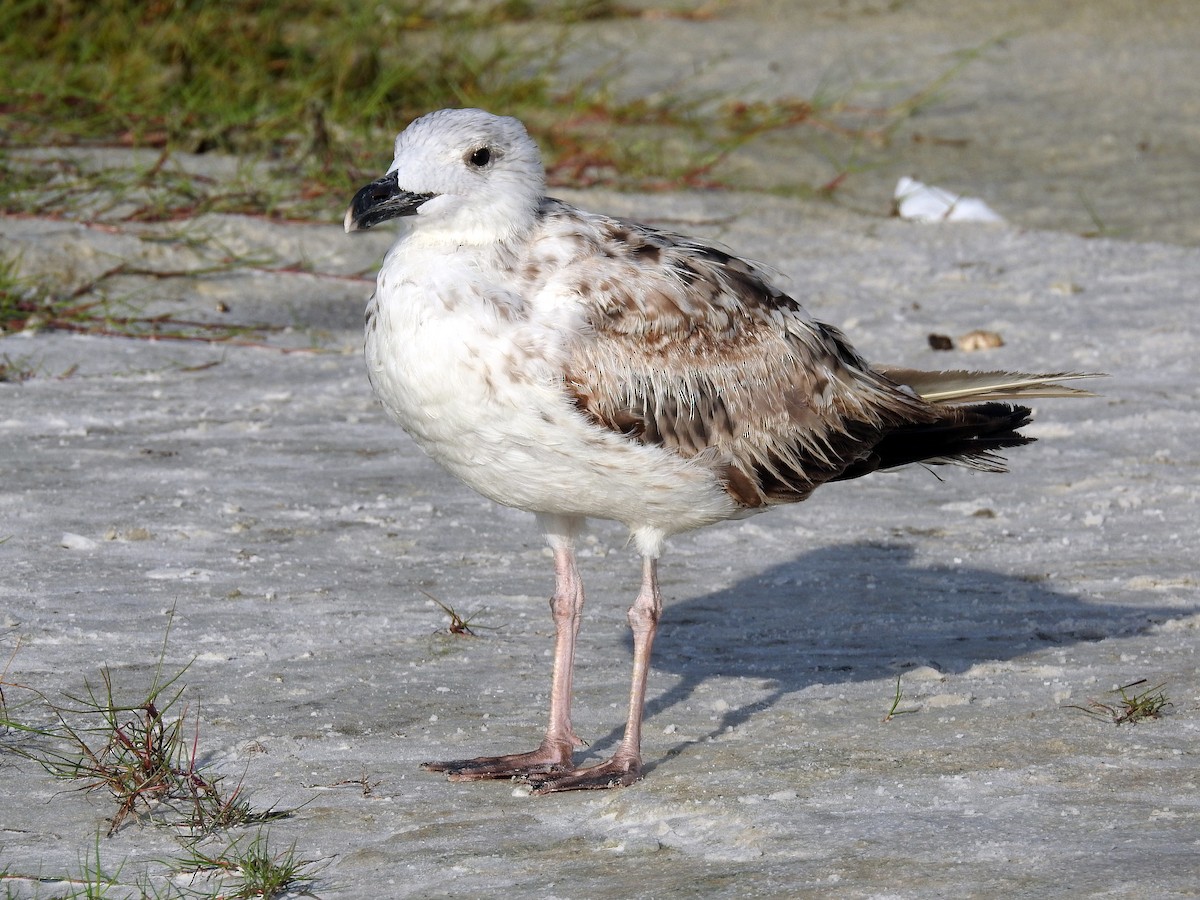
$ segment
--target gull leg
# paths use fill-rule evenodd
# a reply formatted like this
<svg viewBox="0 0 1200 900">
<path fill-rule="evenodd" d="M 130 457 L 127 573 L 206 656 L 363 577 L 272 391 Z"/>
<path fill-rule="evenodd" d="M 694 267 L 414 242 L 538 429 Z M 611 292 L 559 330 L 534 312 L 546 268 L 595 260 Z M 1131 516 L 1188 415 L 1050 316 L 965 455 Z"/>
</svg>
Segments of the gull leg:
<svg viewBox="0 0 1200 900">
<path fill-rule="evenodd" d="M 429 771 L 445 772 L 450 780 L 455 781 L 507 778 L 516 775 L 537 775 L 570 770 L 573 749 L 584 744 L 573 732 L 570 715 L 575 644 L 581 622 L 584 594 L 573 547 L 574 523 L 553 521 L 542 522 L 554 553 L 555 589 L 550 604 L 556 633 L 551 688 L 549 721 L 545 735 L 539 747 L 530 752 L 491 757 L 423 763 L 422 768 Z"/>
<path fill-rule="evenodd" d="M 624 736 L 613 756 L 608 760 L 591 767 L 544 773 L 530 773 L 526 778 L 538 794 L 568 790 L 603 789 L 630 785 L 641 779 L 641 729 L 648 673 L 653 642 L 661 614 L 662 601 L 657 578 L 657 558 L 645 557 L 643 563 L 643 579 L 641 589 L 627 616 L 633 633 L 634 654 L 628 717 Z"/>
</svg>

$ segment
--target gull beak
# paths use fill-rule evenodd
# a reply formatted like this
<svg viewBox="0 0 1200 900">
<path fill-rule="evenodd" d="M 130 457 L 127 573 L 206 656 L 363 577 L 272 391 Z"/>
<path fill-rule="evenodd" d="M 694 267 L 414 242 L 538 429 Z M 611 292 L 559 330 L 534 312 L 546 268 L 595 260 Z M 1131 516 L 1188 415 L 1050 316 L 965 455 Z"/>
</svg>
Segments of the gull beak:
<svg viewBox="0 0 1200 900">
<path fill-rule="evenodd" d="M 389 219 L 416 214 L 420 205 L 436 195 L 431 193 L 416 193 L 403 190 L 399 187 L 397 173 L 393 172 L 365 186 L 356 193 L 345 215 L 344 227 L 347 234 L 356 230 L 364 230 Z"/>
</svg>

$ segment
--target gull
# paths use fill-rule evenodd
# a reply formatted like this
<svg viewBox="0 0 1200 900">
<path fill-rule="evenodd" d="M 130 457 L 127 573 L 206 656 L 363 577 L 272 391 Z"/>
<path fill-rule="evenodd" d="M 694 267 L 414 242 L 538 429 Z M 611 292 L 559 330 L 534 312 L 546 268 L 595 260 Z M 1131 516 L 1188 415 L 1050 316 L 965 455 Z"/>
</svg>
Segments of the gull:
<svg viewBox="0 0 1200 900">
<path fill-rule="evenodd" d="M 417 118 L 395 139 L 394 160 L 384 176 L 356 192 L 344 220 L 347 233 L 398 218 L 404 227 L 382 263 L 365 318 L 365 353 L 369 379 L 382 406 L 431 458 L 476 491 L 500 504 L 532 512 L 553 553 L 555 585 L 550 603 L 555 630 L 548 727 L 537 749 L 527 752 L 423 764 L 455 781 L 518 777 L 539 793 L 631 785 L 642 776 L 641 729 L 651 651 L 663 606 L 656 572 L 666 539 L 675 534 L 805 499 L 820 485 L 912 463 L 956 463 L 987 471 L 1005 470 L 997 451 L 1031 442 L 1017 430 L 1030 421 L 1030 409 L 1007 400 L 1087 394 L 1055 382 L 1074 373 L 924 372 L 870 366 L 837 329 L 815 320 L 759 267 L 711 244 L 627 220 L 586 212 L 547 196 L 539 149 L 518 120 L 472 109 L 444 109 Z M 573 764 L 573 751 L 584 744 L 571 726 L 572 672 L 585 595 L 573 546 L 588 516 L 625 524 L 642 559 L 642 585 L 627 614 L 633 637 L 633 669 L 625 733 L 610 759 L 585 768 Z"/>
</svg>

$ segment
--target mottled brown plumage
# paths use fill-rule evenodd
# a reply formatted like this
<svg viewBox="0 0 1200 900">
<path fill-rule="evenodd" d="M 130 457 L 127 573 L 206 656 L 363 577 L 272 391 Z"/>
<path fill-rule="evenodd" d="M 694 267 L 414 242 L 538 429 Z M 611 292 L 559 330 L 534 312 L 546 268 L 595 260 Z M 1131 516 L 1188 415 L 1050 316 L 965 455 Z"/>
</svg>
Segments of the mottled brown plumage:
<svg viewBox="0 0 1200 900">
<path fill-rule="evenodd" d="M 629 785 L 642 776 L 641 727 L 652 646 L 663 607 L 656 566 L 668 536 L 806 498 L 821 484 L 909 463 L 958 463 L 990 470 L 1003 468 L 996 451 L 1029 441 L 1018 433 L 1030 410 L 1004 401 L 1085 393 L 1053 384 L 1055 376 L 872 369 L 836 329 L 816 321 L 758 267 L 711 245 L 628 221 L 591 214 L 544 196 L 544 172 L 536 146 L 518 121 L 473 110 L 443 110 L 420 118 L 399 136 L 389 173 L 357 193 L 346 215 L 347 231 L 399 217 L 408 225 L 382 264 L 367 321 L 366 352 L 371 383 L 386 409 L 433 459 L 484 496 L 534 513 L 555 557 L 555 645 L 548 726 L 539 746 L 530 752 L 427 763 L 455 780 L 521 777 L 539 793 Z M 572 668 L 584 597 L 573 546 L 587 516 L 625 523 L 643 560 L 641 589 L 629 610 L 634 662 L 624 737 L 609 759 L 592 767 L 575 767 L 571 753 L 582 743 L 571 724 Z"/>
<path fill-rule="evenodd" d="M 595 239 L 578 243 L 577 260 L 562 257 L 556 218 L 566 227 L 576 227 L 580 213 L 549 199 L 542 204 L 545 241 L 532 243 L 520 263 L 531 292 L 569 289 L 582 298 L 583 327 L 568 347 L 563 380 L 572 399 L 594 422 L 634 440 L 705 461 L 718 473 L 736 504 L 747 509 L 803 500 L 820 484 L 912 462 L 956 462 L 988 469 L 1000 468 L 994 451 L 1028 442 L 1014 430 L 1027 421 L 1028 409 L 995 403 L 970 409 L 936 404 L 869 366 L 836 329 L 812 319 L 798 302 L 775 287 L 761 270 L 712 246 L 631 222 L 589 214 Z M 916 379 L 923 385 L 936 383 L 938 376 L 922 372 Z M 553 247 L 554 260 L 542 259 L 542 243 Z"/>
</svg>

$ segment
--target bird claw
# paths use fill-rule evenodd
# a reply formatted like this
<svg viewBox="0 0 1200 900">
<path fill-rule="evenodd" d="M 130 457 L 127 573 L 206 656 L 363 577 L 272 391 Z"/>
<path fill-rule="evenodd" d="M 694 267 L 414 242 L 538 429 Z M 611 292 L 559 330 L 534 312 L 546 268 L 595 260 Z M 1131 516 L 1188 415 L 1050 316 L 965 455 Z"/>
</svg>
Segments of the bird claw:
<svg viewBox="0 0 1200 900">
<path fill-rule="evenodd" d="M 527 783 L 533 788 L 532 793 L 539 795 L 555 792 L 578 790 L 599 790 L 630 786 L 643 778 L 639 761 L 618 760 L 614 758 L 591 767 L 561 770 L 544 774 L 530 773 L 519 777 L 520 781 Z"/>
<path fill-rule="evenodd" d="M 511 778 L 532 787 L 532 793 L 540 795 L 555 792 L 579 790 L 600 790 L 628 786 L 642 779 L 641 760 L 624 757 L 615 757 L 593 766 L 579 768 L 571 766 L 569 755 L 564 762 L 560 755 L 543 748 L 526 753 L 459 760 L 425 762 L 421 766 L 425 771 L 446 773 L 448 780 L 456 782 Z"/>
<path fill-rule="evenodd" d="M 563 761 L 540 748 L 529 753 L 446 761 L 434 761 L 422 763 L 421 768 L 427 771 L 445 773 L 449 781 L 470 781 L 494 779 L 537 777 L 543 775 L 552 775 L 570 770 L 570 760 Z"/>
</svg>

